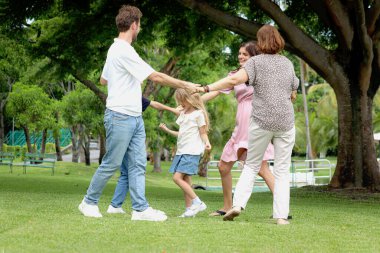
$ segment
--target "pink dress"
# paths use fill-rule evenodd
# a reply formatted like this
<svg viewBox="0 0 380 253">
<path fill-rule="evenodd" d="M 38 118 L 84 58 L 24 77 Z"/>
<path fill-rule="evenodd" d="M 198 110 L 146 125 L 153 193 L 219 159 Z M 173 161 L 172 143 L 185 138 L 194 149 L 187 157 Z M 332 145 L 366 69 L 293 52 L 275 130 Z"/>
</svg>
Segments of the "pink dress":
<svg viewBox="0 0 380 253">
<path fill-rule="evenodd" d="M 239 85 L 234 86 L 235 96 L 238 102 L 238 105 L 236 117 L 236 125 L 230 139 L 226 144 L 224 148 L 222 153 L 221 160 L 227 162 L 236 161 L 238 160 L 237 153 L 239 149 L 248 149 L 248 130 L 252 107 L 252 103 L 253 87 L 245 85 L 244 83 Z M 263 160 L 268 160 L 274 158 L 274 146 L 270 143 L 267 148 L 263 158 Z M 229 94 L 232 90 L 222 90 L 221 93 Z M 233 72 L 229 73 L 233 75 Z"/>
</svg>

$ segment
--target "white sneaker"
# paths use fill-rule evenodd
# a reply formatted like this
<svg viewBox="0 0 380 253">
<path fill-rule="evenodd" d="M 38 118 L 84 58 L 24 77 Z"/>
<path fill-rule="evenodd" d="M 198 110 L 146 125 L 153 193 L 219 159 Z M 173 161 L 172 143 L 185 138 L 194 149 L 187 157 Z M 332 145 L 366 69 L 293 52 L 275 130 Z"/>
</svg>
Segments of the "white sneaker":
<svg viewBox="0 0 380 253">
<path fill-rule="evenodd" d="M 179 216 L 177 217 L 182 218 L 196 217 L 194 215 L 190 215 L 186 216 L 186 212 L 188 212 L 188 210 L 187 210 Z"/>
<path fill-rule="evenodd" d="M 112 214 L 123 214 L 127 213 L 121 208 L 122 207 L 116 208 L 111 205 L 109 205 L 107 212 L 107 213 Z"/>
<path fill-rule="evenodd" d="M 102 217 L 102 214 L 101 214 L 97 205 L 91 205 L 86 203 L 83 198 L 81 203 L 78 207 L 79 210 L 84 216 L 89 217 L 99 218 Z"/>
<path fill-rule="evenodd" d="M 284 219 L 277 219 L 276 223 L 278 224 L 276 225 L 289 225 L 290 223 L 288 220 Z"/>
<path fill-rule="evenodd" d="M 201 204 L 192 204 L 189 209 L 190 210 L 187 210 L 184 214 L 185 217 L 193 217 L 198 213 L 202 211 L 206 210 L 207 207 L 205 203 L 203 202 L 199 203 Z"/>
<path fill-rule="evenodd" d="M 156 210 L 150 207 L 147 208 L 147 209 L 141 212 L 133 211 L 132 210 L 132 215 L 131 220 L 136 220 L 155 221 L 163 221 L 167 220 L 167 216 L 162 211 Z"/>
</svg>

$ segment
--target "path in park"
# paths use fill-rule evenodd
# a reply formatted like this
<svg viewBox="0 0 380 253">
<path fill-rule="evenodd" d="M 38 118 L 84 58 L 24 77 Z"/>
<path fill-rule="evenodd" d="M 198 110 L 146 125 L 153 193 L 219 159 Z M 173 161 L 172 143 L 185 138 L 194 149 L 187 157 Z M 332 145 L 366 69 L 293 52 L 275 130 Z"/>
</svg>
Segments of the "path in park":
<svg viewBox="0 0 380 253">
<path fill-rule="evenodd" d="M 93 163 L 98 163 L 99 156 L 100 150 L 98 149 L 90 149 L 90 162 Z M 63 161 L 70 162 L 72 161 L 72 153 L 64 155 L 63 156 Z"/>
</svg>

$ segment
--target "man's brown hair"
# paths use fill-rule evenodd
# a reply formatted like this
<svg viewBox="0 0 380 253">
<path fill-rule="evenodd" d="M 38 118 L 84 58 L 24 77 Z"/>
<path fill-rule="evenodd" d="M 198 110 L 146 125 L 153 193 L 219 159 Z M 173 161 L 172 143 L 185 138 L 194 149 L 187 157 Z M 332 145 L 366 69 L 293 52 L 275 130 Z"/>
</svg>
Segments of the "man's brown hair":
<svg viewBox="0 0 380 253">
<path fill-rule="evenodd" d="M 139 23 L 142 16 L 142 14 L 140 10 L 136 7 L 128 5 L 124 5 L 119 9 L 119 13 L 116 17 L 116 25 L 119 32 L 126 32 L 130 27 L 132 23 L 136 21 L 138 23 Z"/>
<path fill-rule="evenodd" d="M 279 52 L 284 48 L 285 44 L 283 37 L 280 34 L 276 28 L 270 25 L 264 25 L 258 30 L 257 35 L 257 45 L 260 52 L 266 54 L 275 54 Z"/>
</svg>

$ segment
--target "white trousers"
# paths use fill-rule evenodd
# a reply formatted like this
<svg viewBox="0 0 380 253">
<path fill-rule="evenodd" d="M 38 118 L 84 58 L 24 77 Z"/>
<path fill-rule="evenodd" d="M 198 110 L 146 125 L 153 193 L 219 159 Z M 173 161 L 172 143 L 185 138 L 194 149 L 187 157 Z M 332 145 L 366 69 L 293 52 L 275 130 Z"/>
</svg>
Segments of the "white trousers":
<svg viewBox="0 0 380 253">
<path fill-rule="evenodd" d="M 249 139 L 246 163 L 243 169 L 235 189 L 233 200 L 233 206 L 237 206 L 245 208 L 251 195 L 256 177 L 261 167 L 263 157 L 266 149 L 270 141 L 273 140 L 274 150 L 274 167 L 273 171 L 275 179 L 275 183 L 273 197 L 273 218 L 280 218 L 287 219 L 289 212 L 290 190 L 289 175 L 289 171 L 291 164 L 291 155 L 295 140 L 295 130 L 294 125 L 291 130 L 284 132 L 283 131 L 275 132 L 269 131 L 262 129 L 251 119 L 249 129 Z"/>
</svg>

